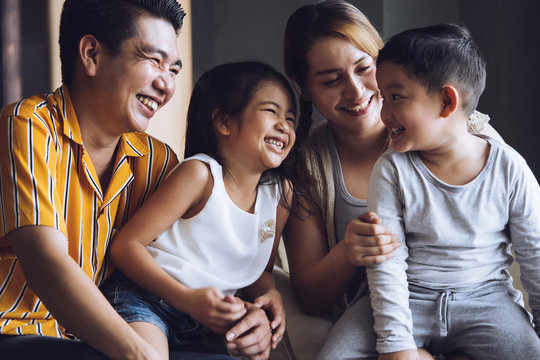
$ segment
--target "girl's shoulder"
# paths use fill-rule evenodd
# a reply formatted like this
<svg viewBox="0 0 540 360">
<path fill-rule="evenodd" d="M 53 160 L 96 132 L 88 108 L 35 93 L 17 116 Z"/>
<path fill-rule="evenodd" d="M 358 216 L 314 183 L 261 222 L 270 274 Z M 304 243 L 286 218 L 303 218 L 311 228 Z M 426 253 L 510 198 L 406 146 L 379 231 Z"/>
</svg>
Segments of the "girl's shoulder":
<svg viewBox="0 0 540 360">
<path fill-rule="evenodd" d="M 184 160 L 177 165 L 171 172 L 168 177 L 173 181 L 188 181 L 192 183 L 197 184 L 204 186 L 210 182 L 213 182 L 213 177 L 211 169 L 211 165 L 204 159 L 194 158 L 196 157 L 191 157 Z"/>
</svg>

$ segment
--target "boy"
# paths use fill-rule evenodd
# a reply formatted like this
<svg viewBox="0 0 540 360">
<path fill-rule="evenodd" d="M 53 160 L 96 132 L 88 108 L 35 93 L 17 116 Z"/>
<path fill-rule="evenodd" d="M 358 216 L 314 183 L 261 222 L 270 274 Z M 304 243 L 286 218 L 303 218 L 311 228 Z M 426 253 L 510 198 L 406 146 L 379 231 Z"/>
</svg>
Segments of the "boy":
<svg viewBox="0 0 540 360">
<path fill-rule="evenodd" d="M 403 243 L 392 260 L 367 267 L 370 295 L 354 302 L 330 333 L 332 349 L 323 349 L 320 358 L 344 358 L 394 360 L 429 359 L 429 355 L 419 348 L 454 359 L 471 358 L 475 360 L 540 359 L 539 321 L 540 317 L 540 189 L 534 176 L 521 156 L 508 146 L 489 137 L 468 134 L 466 121 L 475 108 L 485 85 L 485 62 L 467 30 L 456 25 L 437 25 L 403 32 L 389 40 L 379 54 L 377 61 L 377 82 L 384 101 L 381 116 L 392 137 L 392 148 L 377 161 L 370 178 L 367 209 L 378 214 L 382 224 L 398 235 Z M 507 270 L 513 261 L 509 244 L 514 248 L 521 269 L 523 285 L 529 294 L 536 330 L 522 304 L 521 294 L 511 286 L 512 280 Z"/>
<path fill-rule="evenodd" d="M 377 60 L 377 79 L 383 99 L 382 120 L 392 134 L 392 149 L 380 158 L 373 171 L 369 185 L 368 208 L 379 215 L 383 223 L 405 241 L 394 260 L 367 268 L 379 359 L 417 359 L 416 346 L 426 348 L 433 353 L 459 351 L 475 359 L 540 359 L 539 325 L 540 313 L 540 191 L 537 181 L 521 156 L 508 146 L 490 138 L 467 133 L 467 119 L 475 108 L 485 85 L 485 61 L 467 30 L 456 25 L 437 25 L 403 32 L 392 38 L 381 51 Z M 512 263 L 510 244 L 514 248 L 521 271 L 523 284 L 529 295 L 536 331 L 521 304 L 521 294 L 511 286 L 512 280 L 507 270 Z"/>
</svg>

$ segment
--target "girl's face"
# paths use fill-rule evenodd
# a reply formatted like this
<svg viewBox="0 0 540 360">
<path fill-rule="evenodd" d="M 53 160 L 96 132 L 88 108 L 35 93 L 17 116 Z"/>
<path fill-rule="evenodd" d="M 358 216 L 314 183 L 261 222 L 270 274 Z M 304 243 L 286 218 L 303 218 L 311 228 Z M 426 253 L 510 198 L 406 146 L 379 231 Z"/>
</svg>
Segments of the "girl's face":
<svg viewBox="0 0 540 360">
<path fill-rule="evenodd" d="M 310 100 L 320 113 L 331 123 L 334 128 L 339 127 L 347 131 L 357 132 L 371 128 L 377 125 L 382 127 L 380 120 L 380 113 L 381 103 L 375 75 L 376 69 L 375 61 L 371 56 L 355 47 L 350 41 L 339 37 L 323 37 L 316 41 L 307 53 L 307 62 L 309 67 L 306 77 L 306 88 L 302 89 L 305 100 Z"/>
<path fill-rule="evenodd" d="M 265 81 L 259 87 L 248 104 L 238 117 L 230 120 L 231 137 L 228 145 L 229 150 L 235 151 L 236 156 L 242 157 L 256 169 L 261 172 L 271 168 L 275 168 L 279 166 L 289 153 L 296 139 L 294 127 L 295 120 L 292 103 L 289 95 L 282 85 L 275 81 Z"/>
</svg>

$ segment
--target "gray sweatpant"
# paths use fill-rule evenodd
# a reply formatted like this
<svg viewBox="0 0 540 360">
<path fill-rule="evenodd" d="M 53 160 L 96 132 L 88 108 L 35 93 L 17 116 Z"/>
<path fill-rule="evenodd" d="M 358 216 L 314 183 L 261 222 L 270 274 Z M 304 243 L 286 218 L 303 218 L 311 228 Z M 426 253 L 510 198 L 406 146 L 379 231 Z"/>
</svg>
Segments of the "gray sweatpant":
<svg viewBox="0 0 540 360">
<path fill-rule="evenodd" d="M 417 347 L 424 348 L 434 354 L 448 355 L 455 351 L 460 351 L 476 360 L 540 359 L 540 341 L 533 328 L 530 316 L 519 303 L 514 294 L 505 284 L 496 283 L 468 292 L 437 291 L 410 285 L 409 304 L 413 319 L 413 334 Z M 373 319 L 369 295 L 360 298 L 350 305 L 346 311 L 333 327 L 324 346 L 318 356 L 317 360 L 360 359 L 377 359 L 378 355 L 375 349 L 376 337 L 373 328 Z"/>
</svg>

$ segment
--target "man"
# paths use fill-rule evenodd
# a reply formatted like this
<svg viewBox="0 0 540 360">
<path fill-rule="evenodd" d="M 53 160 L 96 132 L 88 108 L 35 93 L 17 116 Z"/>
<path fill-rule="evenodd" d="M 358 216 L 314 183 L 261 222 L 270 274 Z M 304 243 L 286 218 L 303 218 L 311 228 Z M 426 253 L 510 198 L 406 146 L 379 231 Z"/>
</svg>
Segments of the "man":
<svg viewBox="0 0 540 360">
<path fill-rule="evenodd" d="M 53 93 L 32 97 L 5 107 L 0 117 L 0 210 L 2 225 L 0 245 L 0 355 L 10 359 L 158 359 L 157 352 L 114 311 L 97 287 L 110 272 L 105 254 L 112 235 L 156 188 L 178 160 L 169 147 L 143 133 L 155 112 L 169 101 L 175 90 L 174 76 L 182 69 L 175 40 L 185 14 L 176 0 L 65 0 L 60 23 L 60 50 L 63 86 Z M 240 353 L 249 357 L 267 353 L 271 334 L 264 311 L 248 316 L 233 329 Z M 188 358 L 187 354 L 178 352 L 177 357 Z"/>
</svg>

